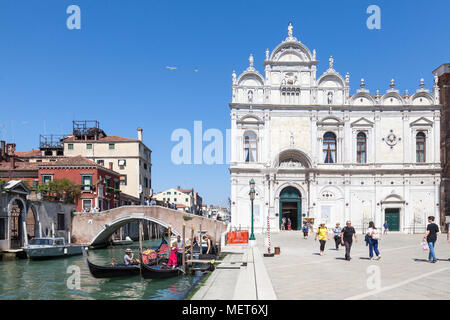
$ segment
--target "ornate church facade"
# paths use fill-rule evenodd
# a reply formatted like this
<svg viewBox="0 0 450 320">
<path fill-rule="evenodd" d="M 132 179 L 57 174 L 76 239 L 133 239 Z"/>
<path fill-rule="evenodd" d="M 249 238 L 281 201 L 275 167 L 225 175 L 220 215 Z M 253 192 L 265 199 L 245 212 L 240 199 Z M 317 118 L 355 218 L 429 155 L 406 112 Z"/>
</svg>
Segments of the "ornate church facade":
<svg viewBox="0 0 450 320">
<path fill-rule="evenodd" d="M 416 91 L 400 93 L 395 87 L 395 81 L 391 79 L 390 88 L 382 95 L 378 89 L 374 95 L 367 90 L 363 78 L 358 90 L 354 94 L 350 93 L 348 72 L 344 77 L 334 69 L 334 59 L 330 57 L 328 70 L 317 78 L 317 55 L 293 36 L 293 26 L 289 24 L 288 37 L 271 52 L 266 51 L 263 76 L 255 69 L 253 55 L 249 59 L 249 67 L 238 76 L 233 72 L 232 101 L 229 105 L 231 121 L 231 223 L 234 228 L 251 229 L 251 208 L 249 180 L 254 179 L 256 193 L 253 205 L 255 233 L 265 232 L 269 221 L 271 230 L 281 230 L 284 221 L 290 220 L 292 229 L 299 229 L 306 218 L 314 218 L 314 225 L 323 222 L 330 226 L 350 220 L 357 230 L 365 229 L 369 221 L 374 221 L 378 228 L 387 220 L 392 230 L 406 233 L 423 232 L 427 222 L 426 217 L 432 215 L 439 221 L 439 188 L 441 176 L 440 151 L 440 115 L 439 92 L 436 79 L 432 90 L 427 90 L 422 78 Z"/>
</svg>

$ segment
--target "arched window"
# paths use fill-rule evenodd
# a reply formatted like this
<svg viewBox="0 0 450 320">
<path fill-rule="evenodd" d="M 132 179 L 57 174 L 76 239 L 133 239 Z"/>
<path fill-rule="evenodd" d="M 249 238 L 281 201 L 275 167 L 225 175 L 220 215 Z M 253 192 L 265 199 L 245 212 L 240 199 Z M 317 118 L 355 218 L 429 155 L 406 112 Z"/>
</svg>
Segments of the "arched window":
<svg viewBox="0 0 450 320">
<path fill-rule="evenodd" d="M 336 144 L 336 136 L 333 132 L 328 132 L 324 134 L 323 139 L 323 149 L 324 163 L 335 163 L 336 161 L 336 149 L 337 151 Z"/>
<path fill-rule="evenodd" d="M 418 132 L 416 136 L 416 162 L 420 163 L 424 163 L 426 160 L 425 154 L 426 150 L 426 137 L 424 133 L 422 132 Z"/>
<path fill-rule="evenodd" d="M 246 131 L 244 134 L 244 156 L 245 162 L 256 162 L 257 160 L 257 138 L 256 134 L 252 131 Z"/>
<path fill-rule="evenodd" d="M 357 162 L 363 164 L 367 162 L 367 138 L 365 133 L 361 132 L 360 131 L 357 135 Z"/>
</svg>

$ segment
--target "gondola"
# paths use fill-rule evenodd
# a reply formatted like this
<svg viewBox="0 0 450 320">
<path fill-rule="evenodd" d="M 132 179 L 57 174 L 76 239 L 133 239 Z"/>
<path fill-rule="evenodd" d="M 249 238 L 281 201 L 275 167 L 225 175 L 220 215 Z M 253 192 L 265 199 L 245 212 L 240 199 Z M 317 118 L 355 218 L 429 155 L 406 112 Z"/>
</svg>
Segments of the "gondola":
<svg viewBox="0 0 450 320">
<path fill-rule="evenodd" d="M 141 264 L 142 272 L 142 277 L 146 279 L 162 279 L 166 278 L 175 277 L 183 273 L 183 270 L 179 267 L 171 268 L 173 267 L 171 267 L 161 263 L 156 265 L 150 266 L 145 264 Z"/>
<path fill-rule="evenodd" d="M 87 252 L 83 248 L 83 255 L 85 258 L 90 272 L 93 277 L 98 278 L 111 278 L 116 277 L 135 276 L 140 274 L 140 264 L 127 265 L 123 264 L 119 264 L 106 266 L 102 266 L 96 265 L 89 261 Z M 151 266 L 168 261 L 163 257 L 158 254 L 156 258 L 150 260 L 148 264 L 141 264 L 144 266 Z M 164 238 L 157 251 L 159 254 L 164 244 L 168 245 Z"/>
</svg>

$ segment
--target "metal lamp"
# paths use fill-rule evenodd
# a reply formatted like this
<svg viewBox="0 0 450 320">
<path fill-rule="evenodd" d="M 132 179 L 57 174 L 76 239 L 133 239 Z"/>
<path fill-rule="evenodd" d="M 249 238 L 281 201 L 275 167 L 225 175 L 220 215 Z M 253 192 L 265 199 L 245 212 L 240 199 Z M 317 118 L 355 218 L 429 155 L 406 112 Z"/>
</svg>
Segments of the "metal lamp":
<svg viewBox="0 0 450 320">
<path fill-rule="evenodd" d="M 250 191 L 249 194 L 251 202 L 251 234 L 249 238 L 249 240 L 255 240 L 254 231 L 254 219 L 253 217 L 254 213 L 253 206 L 253 202 L 255 198 L 255 182 L 253 178 L 252 178 L 249 183 L 250 187 Z"/>
</svg>

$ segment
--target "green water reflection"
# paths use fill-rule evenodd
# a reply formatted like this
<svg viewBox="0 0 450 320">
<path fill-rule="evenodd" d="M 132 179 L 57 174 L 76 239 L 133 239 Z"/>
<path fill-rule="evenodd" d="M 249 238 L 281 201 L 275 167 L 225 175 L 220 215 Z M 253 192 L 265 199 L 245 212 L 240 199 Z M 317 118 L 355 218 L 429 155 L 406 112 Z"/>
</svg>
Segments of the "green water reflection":
<svg viewBox="0 0 450 320">
<path fill-rule="evenodd" d="M 85 261 L 81 255 L 73 257 L 41 261 L 24 260 L 0 261 L 0 299 L 134 299 L 182 299 L 189 288 L 198 280 L 198 276 L 182 276 L 168 279 L 144 280 L 140 276 L 110 279 L 96 279 L 91 276 Z M 124 249 L 127 247 L 114 247 L 100 250 L 91 250 L 89 254 L 91 262 L 101 265 L 110 263 L 113 257 L 119 262 L 123 261 Z M 67 270 L 70 265 L 77 265 L 80 269 L 80 290 L 69 290 L 66 283 L 71 274 Z M 144 246 L 157 247 L 161 240 L 144 241 Z M 131 246 L 137 249 L 137 242 Z M 139 250 L 134 249 L 136 257 Z"/>
</svg>

